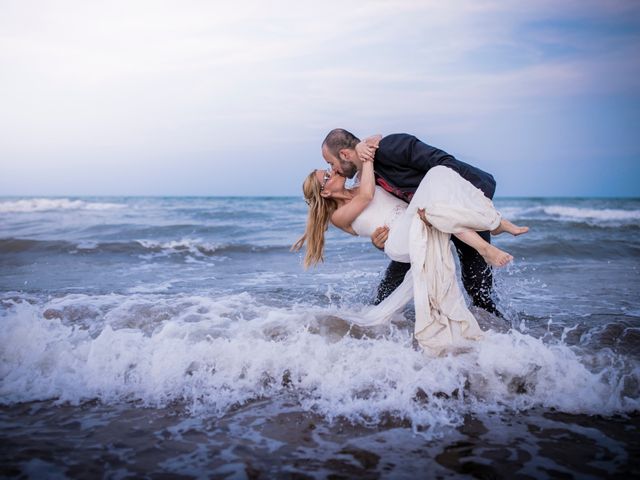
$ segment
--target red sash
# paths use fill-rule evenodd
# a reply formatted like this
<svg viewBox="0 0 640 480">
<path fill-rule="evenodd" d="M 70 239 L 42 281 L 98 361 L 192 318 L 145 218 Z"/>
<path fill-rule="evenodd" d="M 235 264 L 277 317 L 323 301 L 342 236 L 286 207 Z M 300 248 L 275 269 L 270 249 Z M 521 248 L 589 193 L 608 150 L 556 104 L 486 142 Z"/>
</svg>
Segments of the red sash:
<svg viewBox="0 0 640 480">
<path fill-rule="evenodd" d="M 415 192 L 405 192 L 389 183 L 384 179 L 376 174 L 376 183 L 380 186 L 385 190 L 398 198 L 402 199 L 408 203 L 410 202 Z"/>
</svg>

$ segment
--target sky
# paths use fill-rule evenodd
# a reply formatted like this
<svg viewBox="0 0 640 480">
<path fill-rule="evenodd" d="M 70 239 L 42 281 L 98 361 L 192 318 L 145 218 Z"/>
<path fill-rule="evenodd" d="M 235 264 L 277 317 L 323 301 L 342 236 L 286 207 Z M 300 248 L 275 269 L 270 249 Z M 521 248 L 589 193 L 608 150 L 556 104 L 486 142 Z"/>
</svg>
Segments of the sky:
<svg viewBox="0 0 640 480">
<path fill-rule="evenodd" d="M 537 0 L 533 2 L 491 0 L 244 1 L 94 1 L 0 0 L 0 195 L 60 196 L 93 195 L 300 195 L 302 179 L 314 168 L 325 168 L 319 147 L 328 130 L 342 126 L 358 136 L 407 132 L 493 174 L 498 183 L 496 196 L 640 196 L 640 2 L 631 0 Z"/>
</svg>

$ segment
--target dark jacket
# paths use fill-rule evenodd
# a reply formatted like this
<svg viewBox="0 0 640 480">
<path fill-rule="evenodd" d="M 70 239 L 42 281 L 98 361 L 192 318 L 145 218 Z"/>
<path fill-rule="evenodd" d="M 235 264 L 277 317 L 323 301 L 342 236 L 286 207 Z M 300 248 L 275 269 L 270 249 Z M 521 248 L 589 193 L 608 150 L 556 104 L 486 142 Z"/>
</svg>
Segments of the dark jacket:
<svg viewBox="0 0 640 480">
<path fill-rule="evenodd" d="M 392 134 L 381 139 L 376 153 L 374 166 L 377 183 L 393 194 L 406 201 L 410 200 L 427 171 L 434 166 L 443 165 L 453 169 L 472 184 L 481 190 L 491 200 L 495 192 L 496 183 L 492 175 L 457 159 L 448 153 L 426 144 L 409 134 Z"/>
</svg>

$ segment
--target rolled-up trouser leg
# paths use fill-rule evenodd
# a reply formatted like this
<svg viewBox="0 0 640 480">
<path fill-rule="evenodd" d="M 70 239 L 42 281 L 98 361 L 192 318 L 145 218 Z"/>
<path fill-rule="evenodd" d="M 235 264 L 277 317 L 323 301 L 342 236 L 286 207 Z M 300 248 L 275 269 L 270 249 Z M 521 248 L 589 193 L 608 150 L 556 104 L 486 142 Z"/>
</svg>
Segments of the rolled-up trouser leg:
<svg viewBox="0 0 640 480">
<path fill-rule="evenodd" d="M 372 304 L 377 305 L 392 293 L 402 282 L 407 272 L 410 268 L 410 264 L 395 261 L 391 261 L 386 270 L 383 278 L 378 287 L 376 295 Z"/>
<path fill-rule="evenodd" d="M 482 256 L 474 249 L 452 235 L 452 239 L 457 251 L 460 260 L 462 281 L 465 289 L 470 296 L 474 305 L 498 316 L 502 317 L 495 304 L 493 297 L 493 280 L 491 267 L 487 264 Z M 477 233 L 486 241 L 490 243 L 491 239 L 490 232 L 486 231 Z"/>
</svg>

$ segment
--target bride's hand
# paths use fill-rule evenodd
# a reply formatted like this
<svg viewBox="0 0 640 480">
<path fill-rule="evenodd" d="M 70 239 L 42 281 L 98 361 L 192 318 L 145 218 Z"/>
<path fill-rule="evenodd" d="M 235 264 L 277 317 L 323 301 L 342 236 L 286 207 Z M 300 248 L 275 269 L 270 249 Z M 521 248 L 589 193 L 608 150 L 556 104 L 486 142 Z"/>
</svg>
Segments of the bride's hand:
<svg viewBox="0 0 640 480">
<path fill-rule="evenodd" d="M 378 134 L 367 137 L 363 141 L 363 143 L 365 143 L 376 148 L 378 148 L 380 142 L 382 138 L 382 135 Z"/>
<path fill-rule="evenodd" d="M 375 153 L 377 148 L 377 144 L 368 143 L 368 139 L 364 140 L 366 141 L 362 141 L 356 145 L 355 149 L 357 154 L 359 158 L 362 162 L 374 161 Z"/>
</svg>

